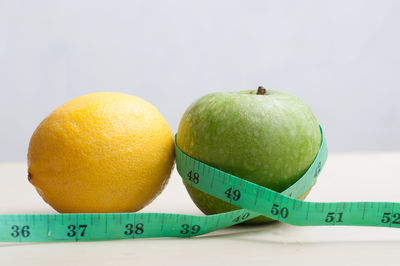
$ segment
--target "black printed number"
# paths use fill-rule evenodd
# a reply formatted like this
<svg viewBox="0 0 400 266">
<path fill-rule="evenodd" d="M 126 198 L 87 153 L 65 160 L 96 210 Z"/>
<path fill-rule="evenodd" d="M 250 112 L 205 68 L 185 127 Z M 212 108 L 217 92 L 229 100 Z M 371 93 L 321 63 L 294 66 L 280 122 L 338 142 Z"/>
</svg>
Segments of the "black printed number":
<svg viewBox="0 0 400 266">
<path fill-rule="evenodd" d="M 225 191 L 225 195 L 228 196 L 226 197 L 235 201 L 238 201 L 240 198 L 241 194 L 239 190 L 234 190 L 231 188 L 230 188 Z"/>
<path fill-rule="evenodd" d="M 21 236 L 25 238 L 29 237 L 30 233 L 29 230 L 29 226 L 27 225 L 21 227 L 17 225 L 14 225 L 10 228 L 14 231 L 11 234 L 11 236 L 16 238 L 17 237 Z"/>
<path fill-rule="evenodd" d="M 190 229 L 190 225 L 188 224 L 182 224 L 182 230 L 179 232 L 182 234 L 188 234 L 190 232 L 192 234 L 197 234 L 200 230 L 200 226 L 198 225 L 193 225 Z"/>
<path fill-rule="evenodd" d="M 321 170 L 321 162 L 319 162 L 318 165 L 315 170 L 314 177 L 316 178 L 319 174 Z"/>
<path fill-rule="evenodd" d="M 389 223 L 396 224 L 400 224 L 400 213 L 393 213 L 385 212 L 381 220 L 382 223 Z"/>
<path fill-rule="evenodd" d="M 133 233 L 137 235 L 143 234 L 144 230 L 144 226 L 143 223 L 139 223 L 134 226 L 133 224 L 126 224 L 125 228 L 128 229 L 123 233 L 126 235 L 132 235 Z"/>
<path fill-rule="evenodd" d="M 67 234 L 67 236 L 71 237 L 75 237 L 78 233 L 82 238 L 85 234 L 86 228 L 87 230 L 87 225 L 77 225 L 79 226 L 74 225 L 70 225 L 67 227 L 69 231 Z"/>
<path fill-rule="evenodd" d="M 335 221 L 336 222 L 343 222 L 342 217 L 343 219 L 343 212 L 336 213 L 334 212 L 328 212 L 326 217 L 325 220 L 326 223 L 331 223 Z"/>
<path fill-rule="evenodd" d="M 244 220 L 249 217 L 250 213 L 248 212 L 245 213 L 241 215 L 240 215 L 234 219 L 232 221 L 236 223 L 237 223 Z"/>
<path fill-rule="evenodd" d="M 200 177 L 198 173 L 196 172 L 190 171 L 187 176 L 189 177 L 187 178 L 195 184 L 198 184 L 199 182 L 199 177 Z"/>
<path fill-rule="evenodd" d="M 277 204 L 273 204 L 272 208 L 271 209 L 271 214 L 274 215 L 279 216 L 283 218 L 287 218 L 289 214 L 289 212 L 287 208 L 288 207 L 281 207 Z"/>
</svg>

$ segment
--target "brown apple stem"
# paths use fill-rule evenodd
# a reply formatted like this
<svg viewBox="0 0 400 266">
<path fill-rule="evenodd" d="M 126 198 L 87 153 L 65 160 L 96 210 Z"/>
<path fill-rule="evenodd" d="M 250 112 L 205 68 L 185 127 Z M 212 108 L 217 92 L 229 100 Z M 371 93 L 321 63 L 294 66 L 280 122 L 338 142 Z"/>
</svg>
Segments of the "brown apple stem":
<svg viewBox="0 0 400 266">
<path fill-rule="evenodd" d="M 256 94 L 259 95 L 265 95 L 267 91 L 266 90 L 264 87 L 260 86 L 259 86 Z"/>
</svg>

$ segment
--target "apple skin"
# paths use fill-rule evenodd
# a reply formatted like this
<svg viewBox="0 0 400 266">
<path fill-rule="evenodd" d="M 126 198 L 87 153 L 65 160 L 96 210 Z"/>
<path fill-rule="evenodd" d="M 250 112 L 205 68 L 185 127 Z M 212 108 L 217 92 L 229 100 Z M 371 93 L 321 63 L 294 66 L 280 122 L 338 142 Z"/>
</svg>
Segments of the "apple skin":
<svg viewBox="0 0 400 266">
<path fill-rule="evenodd" d="M 180 122 L 177 135 L 177 145 L 186 154 L 202 162 L 221 170 L 244 179 L 279 192 L 283 191 L 297 181 L 307 170 L 315 158 L 319 149 L 321 141 L 321 136 L 318 122 L 311 110 L 301 99 L 292 94 L 274 90 L 267 90 L 266 94 L 258 95 L 256 90 L 246 91 L 213 93 L 205 95 L 190 105 L 184 114 Z M 189 194 L 194 202 L 202 212 L 208 215 L 235 210 L 239 208 L 205 193 L 184 182 Z M 273 221 L 269 218 L 261 216 L 250 220 L 245 223 L 261 223 Z M 302 200 L 308 195 L 310 189 L 297 198 Z"/>
</svg>

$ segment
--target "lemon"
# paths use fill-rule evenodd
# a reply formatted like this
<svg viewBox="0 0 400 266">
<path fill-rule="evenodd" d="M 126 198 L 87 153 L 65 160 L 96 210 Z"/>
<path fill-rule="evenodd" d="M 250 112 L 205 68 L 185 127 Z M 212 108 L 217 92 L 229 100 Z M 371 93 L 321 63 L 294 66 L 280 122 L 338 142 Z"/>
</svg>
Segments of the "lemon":
<svg viewBox="0 0 400 266">
<path fill-rule="evenodd" d="M 85 95 L 72 100 L 59 107 L 40 123 L 30 139 L 28 154 L 28 178 L 44 200 L 56 210 L 63 213 L 102 212 L 130 212 L 139 210 L 148 204 L 162 191 L 168 180 L 174 164 L 174 143 L 172 131 L 165 120 L 155 107 L 146 101 L 138 97 L 120 93 L 104 92 Z"/>
</svg>

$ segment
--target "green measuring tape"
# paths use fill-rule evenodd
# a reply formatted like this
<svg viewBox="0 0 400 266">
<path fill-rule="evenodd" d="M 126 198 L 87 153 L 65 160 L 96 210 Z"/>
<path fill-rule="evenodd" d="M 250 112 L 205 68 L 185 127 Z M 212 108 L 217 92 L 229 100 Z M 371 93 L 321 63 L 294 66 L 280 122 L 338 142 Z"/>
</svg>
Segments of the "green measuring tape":
<svg viewBox="0 0 400 266">
<path fill-rule="evenodd" d="M 234 176 L 203 163 L 183 153 L 175 143 L 177 169 L 183 180 L 198 189 L 243 209 L 215 215 L 202 216 L 162 213 L 132 213 L 48 214 L 24 215 L 0 215 L 0 241 L 15 242 L 44 242 L 109 240 L 156 237 L 189 237 L 208 233 L 220 229 L 263 215 L 289 224 L 305 226 L 330 225 L 374 226 L 387 227 L 400 227 L 400 203 L 378 202 L 332 202 L 328 203 L 299 201 L 295 198 L 303 193 L 314 184 L 326 161 L 328 152 L 325 138 L 321 129 L 322 141 L 319 151 L 313 163 L 304 175 L 293 185 L 281 193 L 276 192 Z"/>
</svg>

